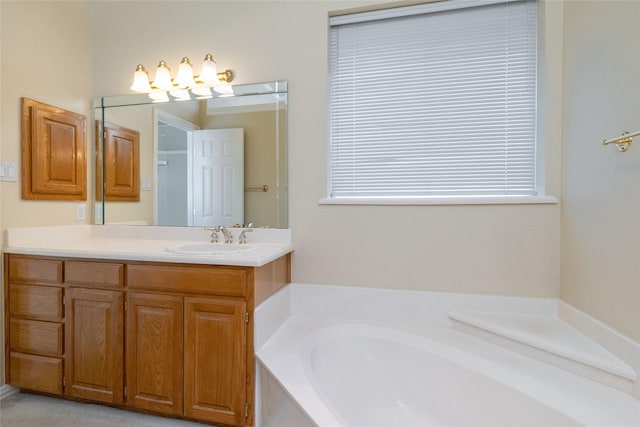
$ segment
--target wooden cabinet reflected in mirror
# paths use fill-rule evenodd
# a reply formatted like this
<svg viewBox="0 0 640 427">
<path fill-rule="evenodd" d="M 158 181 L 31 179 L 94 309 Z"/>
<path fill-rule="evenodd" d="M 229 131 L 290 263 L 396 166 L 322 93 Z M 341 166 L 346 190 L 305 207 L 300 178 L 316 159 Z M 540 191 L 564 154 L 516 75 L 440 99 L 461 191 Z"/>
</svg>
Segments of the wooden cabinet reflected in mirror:
<svg viewBox="0 0 640 427">
<path fill-rule="evenodd" d="M 136 202 L 140 201 L 140 135 L 138 131 L 130 129 L 110 123 L 104 122 L 104 150 L 100 150 L 99 138 L 97 138 L 96 193 L 96 200 L 102 200 L 102 192 L 104 184 L 104 201 L 125 201 Z M 96 120 L 96 135 L 100 136 L 100 122 Z M 104 168 L 105 174 L 103 183 L 100 171 Z M 104 159 L 102 156 L 104 151 Z"/>
</svg>

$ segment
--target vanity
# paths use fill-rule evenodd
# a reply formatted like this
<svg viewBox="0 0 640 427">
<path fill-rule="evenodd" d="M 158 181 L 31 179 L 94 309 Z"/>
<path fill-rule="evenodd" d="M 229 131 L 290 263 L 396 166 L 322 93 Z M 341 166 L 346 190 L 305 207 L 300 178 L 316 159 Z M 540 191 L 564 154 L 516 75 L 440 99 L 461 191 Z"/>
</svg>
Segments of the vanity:
<svg viewBox="0 0 640 427">
<path fill-rule="evenodd" d="M 200 228 L 179 227 L 83 226 L 44 227 L 8 230 L 4 257 L 6 382 L 21 389 L 70 399 L 104 403 L 123 408 L 212 423 L 239 426 L 254 425 L 255 374 L 253 309 L 290 281 L 291 235 L 288 229 L 254 229 L 246 245 L 231 246 L 211 245 L 222 249 L 204 254 L 175 250 L 181 247 L 204 247 L 209 246 L 209 234 Z M 230 229 L 236 241 L 242 229 Z"/>
</svg>

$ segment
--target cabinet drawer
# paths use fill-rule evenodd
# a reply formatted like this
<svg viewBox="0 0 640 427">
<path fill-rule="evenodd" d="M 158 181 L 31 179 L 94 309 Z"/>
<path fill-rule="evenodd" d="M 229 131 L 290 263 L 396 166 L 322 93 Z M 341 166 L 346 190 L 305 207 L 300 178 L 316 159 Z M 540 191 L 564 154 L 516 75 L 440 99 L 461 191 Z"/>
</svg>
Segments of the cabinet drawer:
<svg viewBox="0 0 640 427">
<path fill-rule="evenodd" d="M 62 294 L 63 290 L 59 287 L 36 286 L 26 285 L 10 285 L 9 290 L 9 310 L 11 316 L 28 318 L 38 320 L 61 321 L 63 317 Z"/>
<path fill-rule="evenodd" d="M 41 259 L 37 258 L 23 257 L 11 255 L 9 265 L 9 278 L 10 282 L 19 283 L 38 283 L 42 282 L 55 283 L 62 283 L 63 260 Z"/>
<path fill-rule="evenodd" d="M 31 355 L 13 352 L 9 356 L 10 361 L 9 384 L 21 388 L 55 394 L 62 395 L 62 382 L 63 368 L 62 359 L 49 357 Z"/>
<path fill-rule="evenodd" d="M 57 323 L 10 318 L 10 350 L 20 352 L 54 356 L 62 356 L 63 352 L 63 327 L 61 323 Z"/>
<path fill-rule="evenodd" d="M 94 262 L 90 261 L 66 261 L 65 266 L 65 282 L 75 284 L 103 286 L 115 286 L 122 287 L 124 284 L 124 265 L 120 263 Z"/>
<path fill-rule="evenodd" d="M 127 284 L 129 288 L 181 292 L 195 292 L 219 295 L 238 296 L 247 296 L 247 269 L 242 267 L 182 266 L 143 265 L 131 264 L 127 268 Z"/>
</svg>

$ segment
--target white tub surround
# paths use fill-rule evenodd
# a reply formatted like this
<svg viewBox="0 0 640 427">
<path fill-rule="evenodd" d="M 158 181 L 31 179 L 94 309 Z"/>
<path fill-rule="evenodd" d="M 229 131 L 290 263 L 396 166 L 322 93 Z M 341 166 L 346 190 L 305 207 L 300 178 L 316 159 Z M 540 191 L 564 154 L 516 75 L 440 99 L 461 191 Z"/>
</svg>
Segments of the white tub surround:
<svg viewBox="0 0 640 427">
<path fill-rule="evenodd" d="M 167 251 L 166 247 L 184 244 L 209 242 L 211 232 L 199 227 L 178 227 L 99 225 L 77 225 L 70 226 L 19 228 L 7 230 L 4 252 L 17 254 L 49 256 L 91 258 L 102 259 L 123 259 L 135 261 L 147 261 L 259 267 L 293 251 L 291 240 L 291 229 L 264 229 L 256 228 L 252 233 L 247 233 L 249 250 L 231 254 L 201 255 L 172 253 Z M 241 228 L 229 228 L 237 243 Z"/>
<path fill-rule="evenodd" d="M 559 317 L 531 314 L 467 311 L 454 311 L 448 314 L 453 321 L 453 328 L 534 358 L 631 394 L 639 376 L 633 368 L 604 347 L 588 337 Z"/>
<path fill-rule="evenodd" d="M 284 288 L 256 309 L 256 344 L 262 390 L 261 427 L 283 425 L 283 420 L 296 419 L 299 426 L 316 425 L 321 427 L 394 425 L 403 426 L 450 425 L 478 426 L 482 425 L 607 426 L 640 426 L 640 401 L 625 392 L 537 359 L 534 354 L 524 355 L 453 328 L 450 313 L 457 312 L 459 316 L 481 313 L 501 313 L 505 316 L 517 316 L 558 319 L 558 301 L 553 299 L 501 297 L 292 284 Z M 603 359 L 613 364 L 622 376 L 638 377 L 625 362 L 598 351 L 593 355 L 597 365 Z M 538 325 L 555 329 L 559 324 L 552 320 Z M 579 341 L 584 354 L 596 348 Z M 557 332 L 543 331 L 540 336 L 555 336 Z M 565 338 L 567 331 L 563 325 L 558 333 Z"/>
</svg>

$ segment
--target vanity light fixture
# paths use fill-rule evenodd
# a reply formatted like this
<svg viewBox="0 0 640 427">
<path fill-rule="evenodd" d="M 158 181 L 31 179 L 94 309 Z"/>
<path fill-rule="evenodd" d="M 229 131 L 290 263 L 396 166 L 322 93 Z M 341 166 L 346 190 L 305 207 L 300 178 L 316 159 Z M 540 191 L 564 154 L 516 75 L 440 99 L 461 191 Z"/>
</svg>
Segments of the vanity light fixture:
<svg viewBox="0 0 640 427">
<path fill-rule="evenodd" d="M 183 57 L 180 63 L 176 77 L 172 81 L 170 69 L 164 60 L 160 61 L 156 70 L 155 79 L 150 83 L 148 72 L 142 64 L 138 64 L 135 71 L 133 82 L 130 88 L 136 92 L 151 93 L 158 90 L 163 91 L 185 90 L 199 88 L 205 88 L 231 82 L 234 76 L 232 71 L 227 69 L 221 72 L 217 71 L 215 62 L 211 54 L 207 54 L 204 59 L 202 66 L 200 76 L 194 76 L 193 72 L 193 68 L 188 57 Z"/>
</svg>

